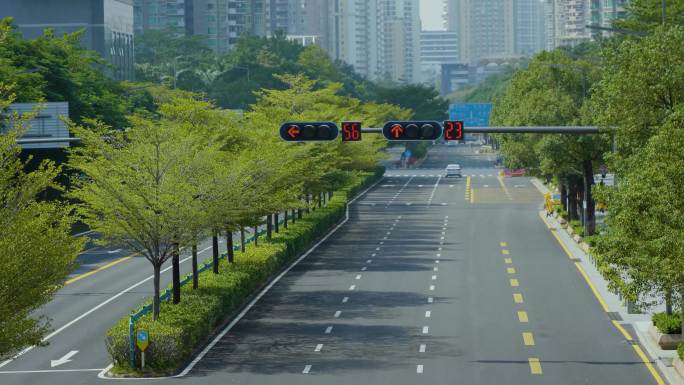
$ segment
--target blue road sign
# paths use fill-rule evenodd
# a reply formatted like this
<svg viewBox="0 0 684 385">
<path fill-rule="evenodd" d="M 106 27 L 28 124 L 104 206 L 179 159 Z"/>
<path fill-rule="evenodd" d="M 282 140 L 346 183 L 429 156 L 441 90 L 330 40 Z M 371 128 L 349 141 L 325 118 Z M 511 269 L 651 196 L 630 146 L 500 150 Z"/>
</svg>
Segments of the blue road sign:
<svg viewBox="0 0 684 385">
<path fill-rule="evenodd" d="M 490 123 L 489 124 L 492 108 L 492 103 L 456 103 L 449 106 L 449 112 L 450 120 L 455 121 L 463 121 L 466 129 L 469 127 L 488 127 Z"/>
</svg>

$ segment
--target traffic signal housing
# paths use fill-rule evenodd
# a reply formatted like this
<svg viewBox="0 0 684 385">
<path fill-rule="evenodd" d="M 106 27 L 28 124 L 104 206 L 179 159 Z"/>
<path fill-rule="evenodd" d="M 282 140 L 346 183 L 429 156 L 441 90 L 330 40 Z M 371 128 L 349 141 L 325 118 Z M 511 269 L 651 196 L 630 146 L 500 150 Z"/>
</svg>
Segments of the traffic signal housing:
<svg viewBox="0 0 684 385">
<path fill-rule="evenodd" d="M 334 122 L 290 122 L 282 125 L 280 129 L 280 135 L 283 140 L 290 142 L 326 141 L 334 141 L 339 135 L 339 128 Z"/>
<path fill-rule="evenodd" d="M 463 121 L 444 121 L 444 129 L 443 136 L 445 141 L 464 141 L 464 125 Z"/>
<path fill-rule="evenodd" d="M 409 121 L 405 122 L 393 121 L 385 124 L 383 128 L 383 134 L 386 139 L 393 141 L 431 141 L 440 138 L 442 134 L 442 128 L 439 122 L 431 121 Z"/>
</svg>

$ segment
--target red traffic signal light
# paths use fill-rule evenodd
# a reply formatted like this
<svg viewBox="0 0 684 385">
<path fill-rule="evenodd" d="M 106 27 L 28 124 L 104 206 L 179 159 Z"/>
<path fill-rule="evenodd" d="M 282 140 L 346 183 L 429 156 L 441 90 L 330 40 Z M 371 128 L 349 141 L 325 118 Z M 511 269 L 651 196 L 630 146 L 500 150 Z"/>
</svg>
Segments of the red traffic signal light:
<svg viewBox="0 0 684 385">
<path fill-rule="evenodd" d="M 361 129 L 362 125 L 360 122 L 342 122 L 342 142 L 355 141 L 361 141 L 362 137 L 362 133 Z"/>
<path fill-rule="evenodd" d="M 460 141 L 464 139 L 464 130 L 463 132 L 464 125 L 463 121 L 444 121 L 444 137 L 445 141 Z"/>
<path fill-rule="evenodd" d="M 383 135 L 389 140 L 409 141 L 432 140 L 436 140 L 441 136 L 442 128 L 438 122 L 430 121 L 414 121 L 410 122 L 387 122 L 383 128 Z"/>
<path fill-rule="evenodd" d="M 290 122 L 282 125 L 280 129 L 280 135 L 283 140 L 293 142 L 316 141 L 333 141 L 339 136 L 339 129 L 335 123 L 331 122 Z"/>
</svg>

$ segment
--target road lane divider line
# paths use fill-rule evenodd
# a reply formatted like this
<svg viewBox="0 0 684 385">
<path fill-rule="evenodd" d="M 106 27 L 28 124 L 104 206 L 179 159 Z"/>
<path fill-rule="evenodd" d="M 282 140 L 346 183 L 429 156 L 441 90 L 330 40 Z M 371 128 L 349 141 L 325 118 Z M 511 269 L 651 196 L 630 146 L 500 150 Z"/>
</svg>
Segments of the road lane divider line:
<svg viewBox="0 0 684 385">
<path fill-rule="evenodd" d="M 317 345 L 314 350 L 316 352 L 320 352 L 322 350 L 323 346 L 323 344 L 317 344 Z"/>
<path fill-rule="evenodd" d="M 512 259 L 510 258 L 505 258 L 504 261 L 507 264 L 512 264 Z"/>
<path fill-rule="evenodd" d="M 132 253 L 132 254 L 119 258 L 100 267 L 96 269 L 78 275 L 64 282 L 65 286 L 73 283 L 107 269 L 112 267 L 118 264 L 128 260 L 139 254 L 137 253 Z"/>
<path fill-rule="evenodd" d="M 470 203 L 473 204 L 475 203 L 475 189 L 471 189 L 470 198 Z"/>
<path fill-rule="evenodd" d="M 632 337 L 627 331 L 620 323 L 615 320 L 612 320 L 613 325 L 620 331 L 627 341 L 632 341 L 633 339 Z"/>
<path fill-rule="evenodd" d="M 417 365 L 416 373 L 421 374 L 422 374 L 424 370 L 424 366 L 422 364 L 418 364 L 420 365 Z"/>
<path fill-rule="evenodd" d="M 643 351 L 640 346 L 635 344 L 636 345 L 632 345 L 634 349 L 637 354 L 641 359 L 651 374 L 654 378 L 658 385 L 667 385 L 663 379 L 655 368 L 652 363 Z"/>
<path fill-rule="evenodd" d="M 429 326 L 423 326 L 422 331 L 423 334 L 428 334 L 429 332 Z"/>
<path fill-rule="evenodd" d="M 311 372 L 310 371 L 312 367 L 312 365 L 306 365 L 302 372 L 303 374 L 307 374 Z"/>
<path fill-rule="evenodd" d="M 113 301 L 132 290 L 153 279 L 154 275 L 152 275 L 132 285 L 83 313 L 49 334 L 42 338 L 41 342 L 45 342 L 59 334 L 79 321 L 93 313 Z M 1 363 L 0 367 L 4 366 L 15 360 L 16 358 L 20 357 L 29 352 L 36 346 L 32 345 L 25 348 L 7 360 Z M 181 264 L 191 259 L 193 257 L 189 256 L 180 261 Z M 172 268 L 172 266 L 165 267 L 167 268 L 162 269 L 160 273 L 164 273 Z M 210 247 L 203 250 L 202 252 L 210 249 Z"/>
<path fill-rule="evenodd" d="M 497 178 L 500 184 L 502 189 L 509 200 L 513 200 L 513 199 L 503 180 L 503 177 L 499 176 Z"/>
<path fill-rule="evenodd" d="M 429 288 L 430 291 L 434 291 L 435 290 L 435 286 L 434 285 L 430 285 Z"/>
<path fill-rule="evenodd" d="M 528 315 L 526 311 L 517 311 L 519 322 L 524 323 L 525 323 L 529 322 Z"/>
<path fill-rule="evenodd" d="M 426 311 L 425 312 L 425 318 L 430 318 L 431 316 L 431 312 L 432 311 L 428 310 Z"/>
<path fill-rule="evenodd" d="M 361 274 L 357 274 L 355 278 L 356 280 L 360 280 L 362 277 L 362 275 Z"/>
<path fill-rule="evenodd" d="M 632 346 L 658 385 L 667 385 L 653 365 L 651 361 L 638 344 L 633 344 Z M 575 262 L 575 265 L 603 309 L 608 314 L 610 311 L 609 307 L 596 288 L 586 272 L 584 270 L 579 262 Z M 570 259 L 574 259 L 574 257 L 560 237 L 557 233 L 557 229 L 551 226 L 541 212 L 539 214 L 540 218 L 544 223 L 557 241 L 561 248 Z M 623 335 L 628 341 L 633 341 L 633 339 L 629 333 L 615 320 L 611 320 L 613 324 Z"/>
<path fill-rule="evenodd" d="M 428 303 L 432 303 L 434 302 L 434 298 L 432 297 L 428 297 L 427 302 Z"/>
<path fill-rule="evenodd" d="M 535 374 L 539 375 L 543 374 L 541 364 L 539 358 L 529 358 L 528 361 L 531 373 L 531 374 Z"/>
<path fill-rule="evenodd" d="M 510 279 L 510 286 L 513 287 L 519 287 L 519 283 L 518 279 Z"/>
<path fill-rule="evenodd" d="M 513 296 L 514 302 L 519 304 L 524 302 L 522 294 L 518 293 L 514 293 Z"/>
<path fill-rule="evenodd" d="M 342 299 L 342 303 L 347 303 L 349 299 L 349 297 L 345 297 Z"/>
<path fill-rule="evenodd" d="M 339 318 L 341 314 L 341 312 L 342 311 L 338 310 L 334 313 L 334 318 Z"/>
<path fill-rule="evenodd" d="M 324 334 L 331 334 L 332 330 L 333 330 L 333 326 L 328 326 L 325 330 Z"/>
<path fill-rule="evenodd" d="M 320 245 L 324 242 L 341 227 L 349 221 L 349 206 L 376 186 L 383 181 L 384 177 L 382 177 L 362 192 L 348 202 L 345 212 L 345 218 L 303 254 L 292 263 L 279 274 L 250 301 L 231 321 L 220 333 L 216 335 L 212 341 L 204 347 L 182 372 L 172 377 L 177 378 L 183 377 L 188 374 L 201 359 L 243 318 L 264 295 L 292 269 L 316 249 Z M 107 371 L 102 371 L 97 377 L 103 376 Z"/>
<path fill-rule="evenodd" d="M 522 333 L 523 341 L 525 346 L 534 346 L 535 344 L 534 338 L 532 332 L 524 332 Z"/>
<path fill-rule="evenodd" d="M 426 351 L 426 344 L 420 344 L 419 348 L 419 352 L 421 353 L 425 353 Z"/>
<path fill-rule="evenodd" d="M 576 267 L 597 299 L 603 309 L 606 313 L 611 312 L 607 304 L 602 297 L 594 285 L 591 281 L 589 277 L 582 267 L 579 262 L 575 262 Z"/>
<path fill-rule="evenodd" d="M 356 286 L 357 285 L 351 285 L 349 288 L 350 292 L 351 291 L 355 290 Z"/>
<path fill-rule="evenodd" d="M 515 268 L 511 267 L 508 267 L 507 269 L 507 273 L 510 274 L 515 274 L 516 272 Z"/>
</svg>

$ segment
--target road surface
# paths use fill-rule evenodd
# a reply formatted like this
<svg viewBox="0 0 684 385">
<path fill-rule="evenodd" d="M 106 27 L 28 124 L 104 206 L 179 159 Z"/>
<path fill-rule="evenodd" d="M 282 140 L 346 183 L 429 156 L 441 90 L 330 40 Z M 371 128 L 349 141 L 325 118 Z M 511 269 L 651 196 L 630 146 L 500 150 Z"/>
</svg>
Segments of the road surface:
<svg viewBox="0 0 684 385">
<path fill-rule="evenodd" d="M 527 178 L 499 178 L 491 155 L 480 155 L 462 147 L 436 146 L 418 170 L 390 170 L 378 184 L 350 206 L 350 220 L 279 281 L 181 378 L 136 381 L 136 383 L 275 385 L 340 384 L 470 384 L 639 385 L 656 383 L 628 342 L 613 325 L 587 285 L 538 216 L 542 197 Z M 106 299 L 120 295 L 55 336 L 48 348 L 37 348 L 0 368 L 0 384 L 89 384 L 119 381 L 97 378 L 98 372 L 109 364 L 102 337 L 106 329 L 149 293 L 149 281 L 121 295 L 122 290 L 148 276 L 131 268 L 133 260 L 65 287 L 45 311 L 56 315 L 54 325 L 59 327 Z M 465 177 L 445 179 L 442 172 L 447 163 L 461 163 Z M 50 362 L 76 350 L 70 361 L 51 369 Z"/>
</svg>

